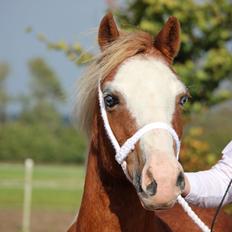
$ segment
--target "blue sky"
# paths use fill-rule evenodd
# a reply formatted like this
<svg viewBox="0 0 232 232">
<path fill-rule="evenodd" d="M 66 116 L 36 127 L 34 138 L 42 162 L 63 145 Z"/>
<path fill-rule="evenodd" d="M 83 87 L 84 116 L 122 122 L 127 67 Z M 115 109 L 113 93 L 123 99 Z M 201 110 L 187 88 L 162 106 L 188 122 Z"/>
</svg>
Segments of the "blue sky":
<svg viewBox="0 0 232 232">
<path fill-rule="evenodd" d="M 36 39 L 36 33 L 42 33 L 46 35 L 49 40 L 54 41 L 64 40 L 71 43 L 79 40 L 83 46 L 88 50 L 92 50 L 97 47 L 96 38 L 97 27 L 107 8 L 107 0 L 87 0 L 83 1 L 77 0 L 38 0 L 1 0 L 0 5 L 0 26 L 1 30 L 0 41 L 0 62 L 7 62 L 11 66 L 11 70 L 7 87 L 10 93 L 14 95 L 27 92 L 29 75 L 27 68 L 27 63 L 30 58 L 37 57 L 43 57 L 46 61 L 57 73 L 68 95 L 67 103 L 62 109 L 63 112 L 68 113 L 71 107 L 71 101 L 70 97 L 74 89 L 74 83 L 81 74 L 82 70 L 68 60 L 62 53 L 53 51 L 48 51 L 46 47 Z M 33 33 L 25 33 L 25 28 L 29 27 L 33 27 Z M 9 111 L 17 111 L 17 106 L 11 106 Z"/>
</svg>

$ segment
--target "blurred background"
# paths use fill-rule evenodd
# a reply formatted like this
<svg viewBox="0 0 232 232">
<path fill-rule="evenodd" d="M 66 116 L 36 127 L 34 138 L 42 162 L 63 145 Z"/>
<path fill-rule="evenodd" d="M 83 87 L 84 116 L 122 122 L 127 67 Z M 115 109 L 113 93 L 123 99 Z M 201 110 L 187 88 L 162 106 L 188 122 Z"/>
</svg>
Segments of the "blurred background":
<svg viewBox="0 0 232 232">
<path fill-rule="evenodd" d="M 75 128 L 75 124 L 72 120 L 72 107 L 74 100 L 75 84 L 95 55 L 99 52 L 96 40 L 98 24 L 108 9 L 112 11 L 120 27 L 128 31 L 142 29 L 154 35 L 158 33 L 162 26 L 169 16 L 174 15 L 180 20 L 182 31 L 181 38 L 182 42 L 180 52 L 175 61 L 175 69 L 180 77 L 189 89 L 192 97 L 184 110 L 185 131 L 182 144 L 181 159 L 185 170 L 192 171 L 207 169 L 212 166 L 221 156 L 221 150 L 232 138 L 232 33 L 231 29 L 232 21 L 232 2 L 228 0 L 186 0 L 182 1 L 156 0 L 101 0 L 95 1 L 87 0 L 83 1 L 75 0 L 62 1 L 0 0 L 0 7 L 0 175 L 0 231 L 22 231 L 22 226 L 24 190 L 24 160 L 30 158 L 34 161 L 30 231 L 64 231 L 73 219 L 80 205 L 85 173 L 85 163 L 88 143 L 83 134 Z M 224 209 L 232 214 L 232 209 L 228 207 Z"/>
</svg>

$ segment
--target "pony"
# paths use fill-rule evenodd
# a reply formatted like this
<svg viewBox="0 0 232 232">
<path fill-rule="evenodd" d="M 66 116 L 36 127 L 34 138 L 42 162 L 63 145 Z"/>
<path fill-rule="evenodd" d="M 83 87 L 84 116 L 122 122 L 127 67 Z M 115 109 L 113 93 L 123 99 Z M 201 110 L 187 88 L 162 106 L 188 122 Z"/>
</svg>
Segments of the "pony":
<svg viewBox="0 0 232 232">
<path fill-rule="evenodd" d="M 77 93 L 75 113 L 82 127 L 87 133 L 89 141 L 89 151 L 83 196 L 78 216 L 68 230 L 68 232 L 105 232 L 110 231 L 118 232 L 147 231 L 151 232 L 184 231 L 199 231 L 198 227 L 194 224 L 179 205 L 175 204 L 178 196 L 182 193 L 185 183 L 182 166 L 176 158 L 177 154 L 177 146 L 172 135 L 166 130 L 159 128 L 149 131 L 140 138 L 124 160 L 126 164 L 124 171 L 115 159 L 115 150 L 109 137 L 104 123 L 100 105 L 99 90 L 102 94 L 102 98 L 111 130 L 119 144 L 121 146 L 140 129 L 149 123 L 162 122 L 172 128 L 181 139 L 182 133 L 182 125 L 181 114 L 183 106 L 188 99 L 189 94 L 188 90 L 172 67 L 173 60 L 178 53 L 180 45 L 180 25 L 178 20 L 171 15 L 159 33 L 154 37 L 144 31 L 125 32 L 118 29 L 112 14 L 108 13 L 103 18 L 100 24 L 98 35 L 98 41 L 101 51 L 100 55 L 93 61 L 84 77 L 80 80 Z M 221 212 L 216 225 L 216 231 L 232 232 L 232 219 L 227 215 Z M 209 226 L 215 210 L 194 208 L 200 216 Z"/>
</svg>

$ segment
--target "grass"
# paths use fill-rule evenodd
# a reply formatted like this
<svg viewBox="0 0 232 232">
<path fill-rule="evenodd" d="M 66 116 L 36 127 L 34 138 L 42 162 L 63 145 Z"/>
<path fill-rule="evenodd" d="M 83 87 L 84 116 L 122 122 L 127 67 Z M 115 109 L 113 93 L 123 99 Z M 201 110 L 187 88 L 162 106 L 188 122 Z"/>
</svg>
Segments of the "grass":
<svg viewBox="0 0 232 232">
<path fill-rule="evenodd" d="M 69 211 L 75 212 L 79 208 L 82 194 L 84 179 L 84 167 L 80 166 L 50 165 L 35 165 L 33 175 L 32 207 L 32 210 L 56 210 Z M 0 209 L 7 208 L 22 208 L 23 202 L 24 167 L 23 164 L 10 164 L 0 163 Z"/>
</svg>

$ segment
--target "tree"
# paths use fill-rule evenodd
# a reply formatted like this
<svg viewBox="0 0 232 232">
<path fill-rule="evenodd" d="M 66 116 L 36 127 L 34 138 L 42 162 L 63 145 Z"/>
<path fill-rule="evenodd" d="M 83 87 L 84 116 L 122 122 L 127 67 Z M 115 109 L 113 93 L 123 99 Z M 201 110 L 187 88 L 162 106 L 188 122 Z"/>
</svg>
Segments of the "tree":
<svg viewBox="0 0 232 232">
<path fill-rule="evenodd" d="M 64 92 L 59 81 L 57 76 L 53 70 L 48 66 L 42 58 L 36 58 L 31 60 L 30 60 L 28 64 L 32 79 L 31 84 L 31 89 L 37 104 L 39 103 L 37 102 L 44 102 L 48 101 L 52 103 L 57 102 L 63 102 L 65 97 Z"/>
<path fill-rule="evenodd" d="M 45 62 L 42 58 L 34 58 L 29 61 L 28 65 L 31 76 L 30 85 L 30 89 L 31 91 L 29 96 L 21 96 L 22 110 L 22 114 L 21 118 L 28 122 L 35 122 L 33 121 L 42 122 L 50 125 L 54 125 L 60 117 L 60 115 L 57 108 L 59 104 L 64 102 L 65 98 L 64 90 L 63 89 L 56 74 Z"/>
<path fill-rule="evenodd" d="M 6 119 L 6 109 L 7 103 L 9 99 L 6 89 L 6 79 L 9 72 L 9 66 L 5 63 L 0 63 L 0 122 L 4 122 Z"/>
</svg>

